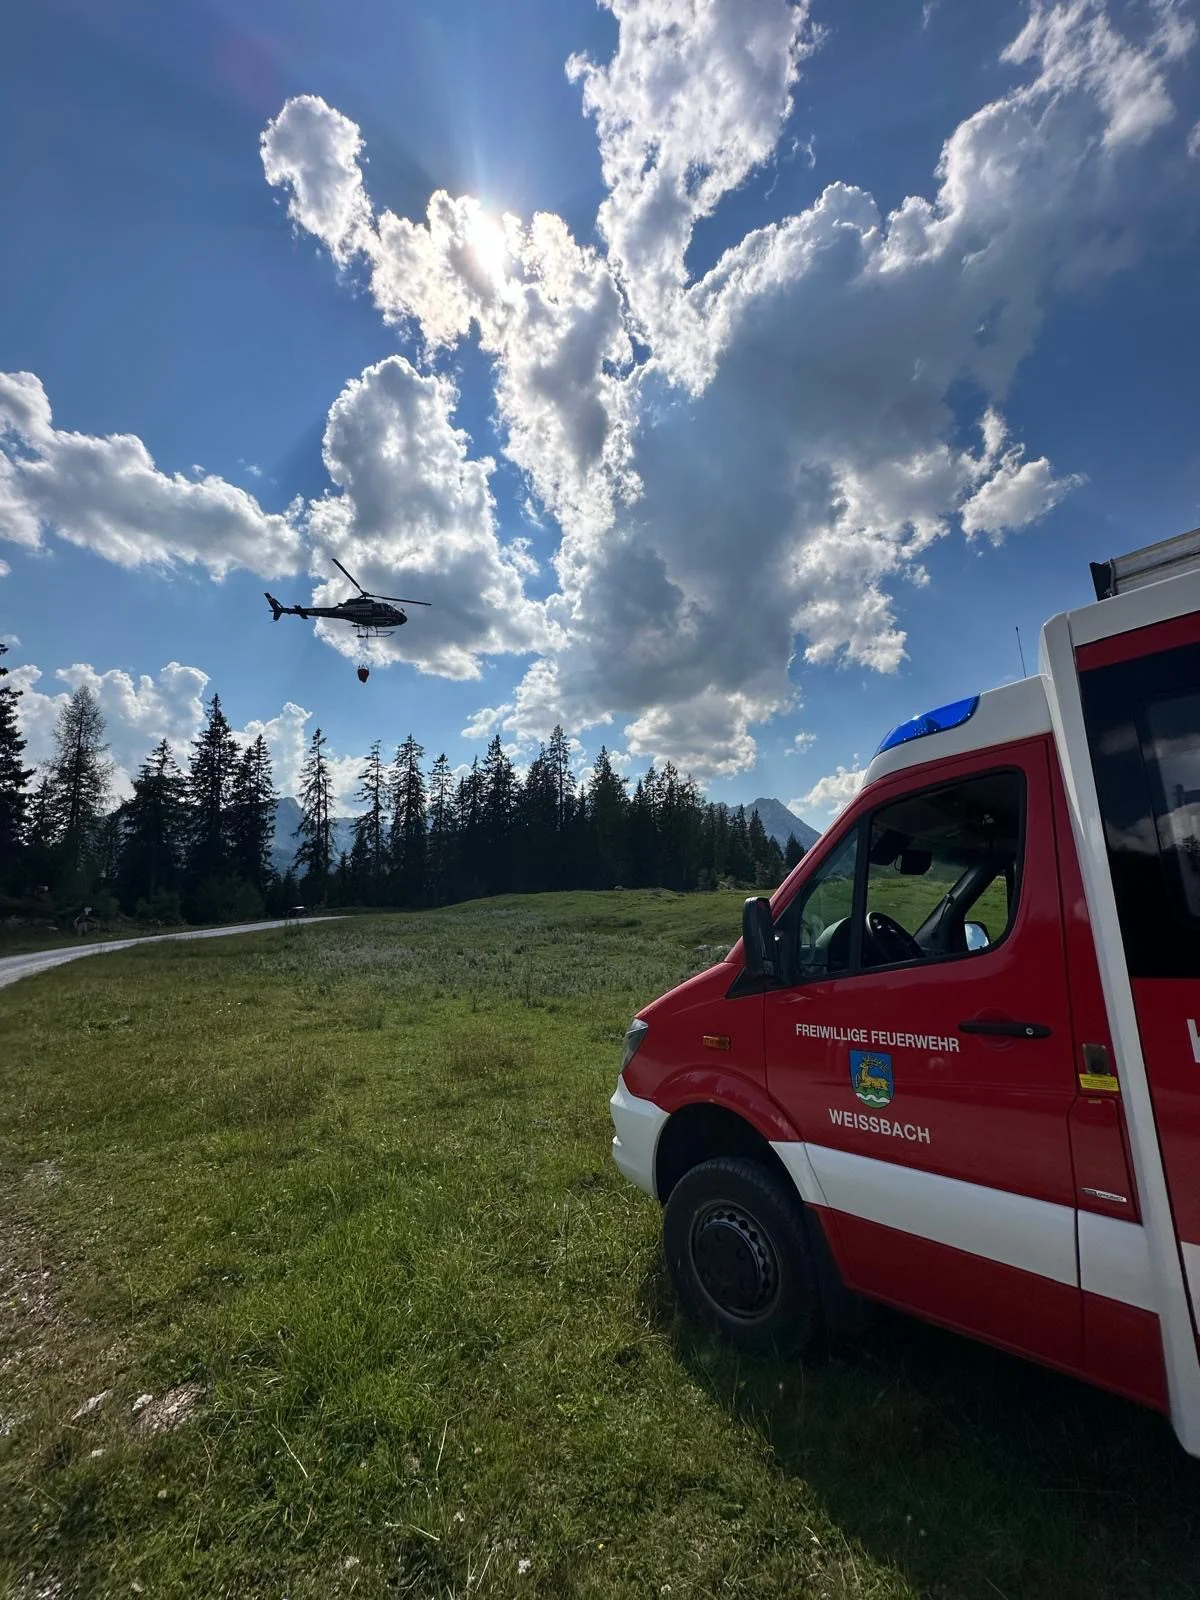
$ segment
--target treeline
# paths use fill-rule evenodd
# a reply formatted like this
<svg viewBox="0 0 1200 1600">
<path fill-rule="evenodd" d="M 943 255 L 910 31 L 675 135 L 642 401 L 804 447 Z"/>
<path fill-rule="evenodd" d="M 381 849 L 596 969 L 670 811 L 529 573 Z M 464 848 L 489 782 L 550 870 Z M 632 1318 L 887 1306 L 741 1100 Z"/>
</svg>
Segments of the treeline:
<svg viewBox="0 0 1200 1600">
<path fill-rule="evenodd" d="M 559 727 L 521 776 L 495 736 L 483 757 L 456 778 L 444 753 L 426 767 L 424 750 L 410 735 L 387 761 L 377 740 L 359 776 L 352 849 L 336 851 L 333 782 L 323 732 L 314 731 L 300 781 L 298 843 L 291 864 L 281 875 L 272 866 L 278 800 L 266 741 L 238 742 L 214 694 L 183 771 L 165 739 L 149 753 L 134 777 L 132 796 L 114 809 L 103 717 L 90 689 L 80 687 L 58 715 L 53 758 L 39 771 L 25 766 L 13 690 L 0 663 L 0 894 L 10 911 L 47 908 L 61 918 L 89 904 L 101 921 L 122 913 L 151 923 L 236 921 L 307 905 L 424 906 L 512 891 L 652 885 L 687 890 L 733 885 L 772 888 L 803 853 L 793 837 L 782 852 L 757 815 L 706 803 L 694 782 L 669 764 L 651 768 L 631 786 L 603 748 L 585 780 L 575 780 L 567 737 Z"/>
</svg>

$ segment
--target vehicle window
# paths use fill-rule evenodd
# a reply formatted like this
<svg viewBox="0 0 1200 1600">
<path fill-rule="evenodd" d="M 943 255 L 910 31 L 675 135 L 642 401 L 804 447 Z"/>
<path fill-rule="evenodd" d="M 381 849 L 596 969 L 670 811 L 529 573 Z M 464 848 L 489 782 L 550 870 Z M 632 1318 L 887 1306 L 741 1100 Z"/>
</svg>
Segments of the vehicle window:
<svg viewBox="0 0 1200 1600">
<path fill-rule="evenodd" d="M 816 871 L 785 910 L 777 929 L 789 955 L 787 965 L 794 980 L 799 981 L 848 970 L 850 960 L 852 917 L 859 832 L 857 827 Z"/>
<path fill-rule="evenodd" d="M 1188 915 L 1200 919 L 1200 694 L 1192 693 L 1147 704 L 1142 717 L 1142 753 L 1151 781 L 1151 798 L 1155 814 L 1159 849 L 1166 861 L 1170 877 Z"/>
<path fill-rule="evenodd" d="M 862 958 L 865 967 L 945 958 L 989 948 L 1007 934 L 1014 913 L 1024 785 L 1021 773 L 1008 771 L 984 775 L 908 796 L 881 809 L 871 819 Z"/>
<path fill-rule="evenodd" d="M 1188 645 L 1081 673 L 1083 707 L 1126 956 L 1132 977 L 1200 977 L 1200 693 L 1193 687 L 1200 679 L 1200 645 Z"/>
</svg>

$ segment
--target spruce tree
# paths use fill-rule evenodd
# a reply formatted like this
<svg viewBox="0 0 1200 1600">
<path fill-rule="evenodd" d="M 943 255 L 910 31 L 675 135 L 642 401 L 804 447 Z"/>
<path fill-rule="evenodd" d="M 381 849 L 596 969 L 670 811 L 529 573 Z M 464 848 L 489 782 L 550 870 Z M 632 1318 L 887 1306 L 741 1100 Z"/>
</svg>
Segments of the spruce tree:
<svg viewBox="0 0 1200 1600">
<path fill-rule="evenodd" d="M 767 835 L 758 810 L 754 809 L 748 828 L 748 839 L 754 875 L 754 887 L 771 889 L 777 886 L 782 879 L 784 867 L 783 856 L 776 841 Z"/>
<path fill-rule="evenodd" d="M 168 741 L 164 737 L 144 761 L 133 779 L 133 795 L 122 809 L 123 826 L 118 871 L 121 901 L 127 911 L 135 910 L 139 902 L 145 902 L 148 912 L 157 900 L 162 911 L 167 903 L 159 898 L 177 891 L 186 819 L 183 779 Z"/>
<path fill-rule="evenodd" d="M 323 903 L 327 896 L 333 861 L 332 798 L 332 781 L 324 752 L 326 741 L 321 728 L 314 731 L 301 776 L 301 819 L 296 831 L 302 841 L 295 855 L 295 866 L 304 874 L 305 894 Z"/>
<path fill-rule="evenodd" d="M 753 858 L 750 847 L 748 826 L 744 806 L 740 806 L 730 819 L 727 861 L 729 875 L 737 885 L 746 886 L 753 884 L 755 873 Z"/>
<path fill-rule="evenodd" d="M 88 685 L 81 685 L 59 712 L 55 730 L 55 752 L 49 772 L 57 811 L 57 875 L 61 887 L 76 896 L 89 893 L 97 831 L 110 795 L 112 764 L 106 757 L 105 722 L 96 697 Z"/>
<path fill-rule="evenodd" d="M 16 711 L 21 692 L 3 681 L 9 674 L 0 660 L 0 887 L 14 884 L 24 843 L 29 796 L 28 785 L 34 769 L 24 768 L 21 757 L 27 743 L 20 732 Z M 0 658 L 6 653 L 9 647 L 0 641 Z"/>
<path fill-rule="evenodd" d="M 805 853 L 805 849 L 793 832 L 789 832 L 784 851 L 784 862 L 786 870 L 790 872 L 802 860 Z"/>
<path fill-rule="evenodd" d="M 456 872 L 453 899 L 475 899 L 487 892 L 487 850 L 483 824 L 483 777 L 476 757 L 468 772 L 463 775 L 456 791 L 454 808 L 457 826 Z"/>
<path fill-rule="evenodd" d="M 265 897 L 273 875 L 271 858 L 278 798 L 274 787 L 271 758 L 265 736 L 260 733 L 241 753 L 232 780 L 229 815 L 229 833 L 232 865 L 235 874 Z"/>
<path fill-rule="evenodd" d="M 658 826 L 656 811 L 657 786 L 653 763 L 643 778 L 638 779 L 629 807 L 628 822 L 629 880 L 631 885 L 638 887 L 652 887 L 660 881 Z"/>
<path fill-rule="evenodd" d="M 207 722 L 193 743 L 186 786 L 188 809 L 188 837 L 186 855 L 186 872 L 194 896 L 203 884 L 211 884 L 230 877 L 233 865 L 228 826 L 234 781 L 240 757 L 238 746 L 221 706 L 219 697 L 215 692 L 207 706 Z M 211 890 L 205 893 L 206 901 L 211 899 Z"/>
<path fill-rule="evenodd" d="M 495 734 L 489 743 L 482 768 L 483 792 L 482 798 L 484 835 L 487 854 L 487 888 L 490 893 L 505 892 L 513 887 L 512 838 L 518 788 L 518 784 L 513 763 L 503 748 L 499 734 Z"/>
<path fill-rule="evenodd" d="M 556 865 L 557 846 L 560 835 L 559 791 L 555 771 L 544 744 L 530 765 L 518 798 L 516 833 L 520 858 L 513 886 L 523 892 L 535 892 L 559 886 Z"/>
<path fill-rule="evenodd" d="M 606 748 L 602 746 L 594 764 L 587 792 L 587 830 L 591 847 L 592 881 L 594 887 L 609 888 L 625 882 L 628 876 L 627 855 L 627 824 L 628 802 L 625 790 L 626 781 L 616 772 Z"/>
<path fill-rule="evenodd" d="M 448 758 L 443 752 L 435 761 L 429 775 L 428 803 L 427 879 L 431 904 L 441 904 L 450 898 L 454 866 L 455 832 L 454 781 Z"/>
<path fill-rule="evenodd" d="M 350 875 L 358 894 L 366 904 L 379 904 L 383 901 L 389 798 L 388 778 L 382 762 L 380 742 L 376 740 L 371 746 L 364 769 L 360 774 L 356 798 L 364 803 L 366 809 L 355 820 Z"/>
<path fill-rule="evenodd" d="M 421 905 L 425 897 L 426 847 L 426 798 L 422 765 L 424 752 L 411 733 L 398 749 L 392 767 L 391 788 L 392 818 L 389 846 L 392 861 L 393 887 L 398 904 Z"/>
</svg>

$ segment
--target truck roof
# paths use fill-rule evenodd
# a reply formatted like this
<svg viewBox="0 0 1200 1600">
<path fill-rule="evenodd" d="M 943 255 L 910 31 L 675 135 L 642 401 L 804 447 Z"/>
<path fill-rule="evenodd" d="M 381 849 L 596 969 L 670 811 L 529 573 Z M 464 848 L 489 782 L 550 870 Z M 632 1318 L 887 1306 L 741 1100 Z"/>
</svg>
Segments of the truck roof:
<svg viewBox="0 0 1200 1600">
<path fill-rule="evenodd" d="M 964 708 L 974 705 L 957 722 L 938 731 L 913 731 L 894 744 L 887 742 L 902 731 L 895 729 L 867 767 L 865 783 L 890 773 L 983 748 L 997 746 L 1050 731 L 1051 721 L 1045 686 L 1040 675 L 1036 674 L 979 694 L 973 702 L 959 702 Z M 902 727 L 906 729 L 938 719 L 937 711 Z"/>
<path fill-rule="evenodd" d="M 924 714 L 889 732 L 866 770 L 866 784 L 886 774 L 1051 731 L 1052 727 L 1045 676 L 1050 672 L 1043 629 L 1040 673 Z M 1074 648 L 1200 610 L 1200 529 L 1093 566 L 1093 579 L 1102 598 L 1064 614 Z"/>
</svg>

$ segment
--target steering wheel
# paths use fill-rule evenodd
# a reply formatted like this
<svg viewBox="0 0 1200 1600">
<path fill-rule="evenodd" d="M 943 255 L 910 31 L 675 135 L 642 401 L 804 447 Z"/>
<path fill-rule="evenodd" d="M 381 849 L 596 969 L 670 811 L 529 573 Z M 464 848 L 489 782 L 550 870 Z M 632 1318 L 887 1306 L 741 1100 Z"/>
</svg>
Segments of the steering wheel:
<svg viewBox="0 0 1200 1600">
<path fill-rule="evenodd" d="M 885 913 L 873 911 L 866 916 L 866 929 L 870 942 L 879 953 L 881 965 L 924 958 L 925 952 L 914 937 L 907 932 L 895 919 Z"/>
</svg>

